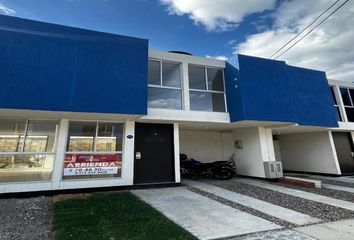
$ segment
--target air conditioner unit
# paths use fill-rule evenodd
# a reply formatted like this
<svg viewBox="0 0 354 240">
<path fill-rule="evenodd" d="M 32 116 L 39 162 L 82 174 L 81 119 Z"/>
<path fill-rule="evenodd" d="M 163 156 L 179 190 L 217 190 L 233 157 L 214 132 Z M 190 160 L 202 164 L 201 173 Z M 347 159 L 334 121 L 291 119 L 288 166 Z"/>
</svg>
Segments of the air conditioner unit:
<svg viewBox="0 0 354 240">
<path fill-rule="evenodd" d="M 283 177 L 282 162 L 278 161 L 271 161 L 269 162 L 264 162 L 264 166 L 265 174 L 266 178 L 274 179 L 278 178 L 282 178 Z"/>
</svg>

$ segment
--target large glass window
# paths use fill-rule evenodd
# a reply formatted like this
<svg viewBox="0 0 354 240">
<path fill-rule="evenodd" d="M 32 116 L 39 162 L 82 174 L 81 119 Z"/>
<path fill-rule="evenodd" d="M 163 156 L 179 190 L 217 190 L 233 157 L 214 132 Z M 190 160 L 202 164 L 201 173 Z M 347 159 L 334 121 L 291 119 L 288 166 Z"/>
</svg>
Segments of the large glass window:
<svg viewBox="0 0 354 240">
<path fill-rule="evenodd" d="M 190 103 L 190 109 L 198 111 L 222 112 L 226 112 L 223 73 L 222 69 L 199 66 L 190 65 L 188 70 L 189 72 Z"/>
<path fill-rule="evenodd" d="M 354 122 L 354 106 L 353 102 L 354 98 L 354 89 L 342 88 L 340 88 L 340 90 L 344 105 L 348 121 L 350 122 Z"/>
<path fill-rule="evenodd" d="M 148 84 L 155 85 L 161 85 L 161 70 L 160 65 L 162 64 L 158 61 L 154 61 L 150 60 L 148 62 Z"/>
<path fill-rule="evenodd" d="M 334 87 L 330 87 L 332 98 L 334 103 L 334 107 L 335 107 L 337 119 L 338 121 L 342 121 L 342 118 L 338 104 L 337 99 L 336 99 L 334 91 L 335 91 Z"/>
<path fill-rule="evenodd" d="M 94 178 L 111 177 L 120 177 L 121 175 L 123 127 L 123 124 L 117 123 L 87 122 L 70 122 L 68 136 L 67 150 L 65 156 L 63 178 L 68 179 Z"/>
<path fill-rule="evenodd" d="M 148 106 L 151 108 L 180 109 L 182 109 L 182 93 L 180 64 L 176 63 L 154 60 L 149 60 L 148 71 L 149 71 L 148 78 L 149 89 L 148 96 Z"/>
<path fill-rule="evenodd" d="M 0 182 L 22 181 L 50 180 L 53 167 L 55 146 L 56 142 L 56 135 L 58 128 L 58 121 L 26 120 L 4 120 L 0 120 Z"/>
<path fill-rule="evenodd" d="M 197 66 L 189 66 L 188 70 L 189 74 L 189 87 L 190 89 L 207 90 L 206 85 L 206 78 L 205 67 Z"/>
<path fill-rule="evenodd" d="M 208 90 L 220 91 L 223 92 L 224 90 L 224 88 L 223 73 L 221 69 L 207 68 L 208 86 Z"/>
</svg>

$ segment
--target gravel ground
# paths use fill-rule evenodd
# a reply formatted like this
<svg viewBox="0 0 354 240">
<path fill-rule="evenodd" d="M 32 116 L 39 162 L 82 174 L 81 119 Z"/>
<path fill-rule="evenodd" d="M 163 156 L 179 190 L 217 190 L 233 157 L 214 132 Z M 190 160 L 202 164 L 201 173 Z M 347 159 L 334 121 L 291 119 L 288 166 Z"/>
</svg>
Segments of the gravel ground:
<svg viewBox="0 0 354 240">
<path fill-rule="evenodd" d="M 231 207 L 250 214 L 255 216 L 260 217 L 271 222 L 273 222 L 281 226 L 286 228 L 290 228 L 295 227 L 295 225 L 277 218 L 265 214 L 261 212 L 256 210 L 236 203 L 222 198 L 217 196 L 192 187 L 188 187 L 188 189 L 194 192 L 207 197 L 214 200 Z"/>
<path fill-rule="evenodd" d="M 51 219 L 52 199 L 49 197 L 37 197 L 33 198 L 13 199 L 0 199 L 0 240 L 47 240 L 51 239 Z"/>
<path fill-rule="evenodd" d="M 236 181 L 230 180 L 226 181 L 210 180 L 199 180 L 201 181 L 215 185 L 229 190 L 265 201 L 284 207 L 318 218 L 327 221 L 334 221 L 351 218 L 354 218 L 354 212 L 344 209 L 331 206 L 321 203 L 304 199 L 300 197 L 291 196 L 278 192 L 246 184 L 240 183 Z"/>
</svg>

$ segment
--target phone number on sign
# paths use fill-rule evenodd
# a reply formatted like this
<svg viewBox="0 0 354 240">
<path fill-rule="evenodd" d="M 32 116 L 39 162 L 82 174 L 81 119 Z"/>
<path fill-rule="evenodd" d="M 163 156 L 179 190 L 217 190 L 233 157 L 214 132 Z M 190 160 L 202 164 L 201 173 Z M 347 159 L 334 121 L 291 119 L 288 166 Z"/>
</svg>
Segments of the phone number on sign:
<svg viewBox="0 0 354 240">
<path fill-rule="evenodd" d="M 118 172 L 118 167 L 112 167 L 110 168 L 65 168 L 64 171 L 64 176 L 68 176 L 85 175 L 91 175 L 110 174 L 117 174 Z"/>
</svg>

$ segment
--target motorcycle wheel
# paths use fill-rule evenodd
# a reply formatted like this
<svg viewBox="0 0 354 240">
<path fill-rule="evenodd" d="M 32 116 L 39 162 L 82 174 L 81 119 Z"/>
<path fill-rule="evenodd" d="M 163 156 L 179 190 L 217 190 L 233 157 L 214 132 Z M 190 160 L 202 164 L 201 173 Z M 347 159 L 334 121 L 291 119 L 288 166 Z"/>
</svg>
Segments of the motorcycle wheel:
<svg viewBox="0 0 354 240">
<path fill-rule="evenodd" d="M 221 168 L 223 169 L 218 169 L 214 171 L 213 170 L 213 175 L 216 179 L 221 180 L 226 180 L 231 179 L 234 175 L 234 171 L 232 169 L 226 168 Z"/>
</svg>

